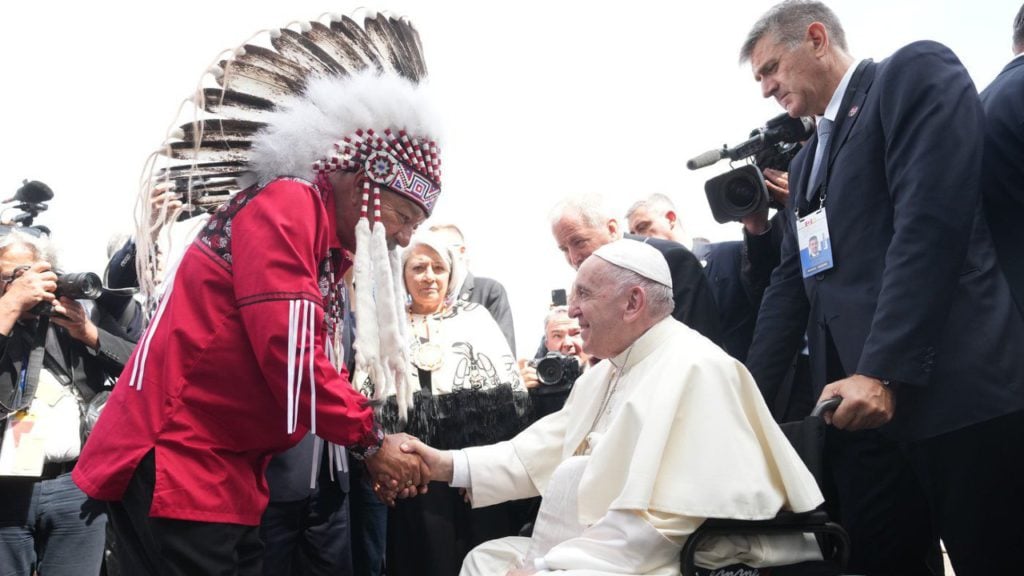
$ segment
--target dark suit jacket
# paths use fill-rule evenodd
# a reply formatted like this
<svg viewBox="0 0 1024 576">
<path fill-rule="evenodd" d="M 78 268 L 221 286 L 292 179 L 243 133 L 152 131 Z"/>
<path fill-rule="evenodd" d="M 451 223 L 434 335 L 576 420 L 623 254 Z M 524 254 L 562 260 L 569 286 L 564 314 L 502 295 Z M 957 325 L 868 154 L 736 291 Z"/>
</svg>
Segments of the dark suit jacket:
<svg viewBox="0 0 1024 576">
<path fill-rule="evenodd" d="M 991 237 L 979 203 L 983 141 L 981 105 L 970 77 L 951 50 L 930 41 L 907 45 L 879 64 L 866 62 L 853 77 L 838 113 L 829 152 L 825 194 L 834 268 L 803 280 L 793 215 L 789 210 L 780 264 L 765 295 L 747 364 L 769 397 L 807 330 L 813 383 L 818 391 L 826 384 L 826 373 L 865 375 L 898 383 L 894 420 L 885 428 L 897 438 L 913 440 L 931 437 L 1024 408 L 1024 320 L 1012 310 L 1010 291 L 996 263 Z M 818 206 L 805 197 L 816 141 L 812 140 L 791 164 L 792 207 L 803 216 Z"/>
<path fill-rule="evenodd" d="M 509 344 L 514 357 L 516 349 L 513 318 L 506 291 L 501 283 L 493 279 L 484 277 L 476 277 L 470 272 L 466 277 L 460 290 L 459 299 L 464 301 L 473 302 L 481 305 L 487 309 L 495 320 Z"/>
<path fill-rule="evenodd" d="M 771 230 L 760 236 L 751 236 L 744 231 L 744 240 L 709 244 L 704 269 L 719 312 L 722 348 L 737 360 L 744 361 L 751 343 L 761 301 L 772 272 L 779 262 L 779 251 L 782 234 L 782 215 L 773 216 Z"/>
<path fill-rule="evenodd" d="M 684 246 L 676 242 L 655 238 L 650 238 L 626 233 L 626 238 L 647 243 L 661 252 L 668 264 L 672 277 L 675 307 L 672 316 L 718 344 L 721 344 L 721 330 L 717 306 L 699 260 Z"/>
<path fill-rule="evenodd" d="M 1024 56 L 1011 61 L 980 96 L 986 116 L 983 195 L 992 235 L 1002 269 L 1009 282 L 1018 308 L 1024 314 Z"/>
</svg>

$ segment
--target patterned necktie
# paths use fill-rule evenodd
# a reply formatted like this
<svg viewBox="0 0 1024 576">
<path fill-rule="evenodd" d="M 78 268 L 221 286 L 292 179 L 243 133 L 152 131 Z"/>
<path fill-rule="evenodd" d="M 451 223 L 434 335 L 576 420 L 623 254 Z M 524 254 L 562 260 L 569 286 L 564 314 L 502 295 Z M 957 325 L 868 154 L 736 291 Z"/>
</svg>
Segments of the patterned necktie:
<svg viewBox="0 0 1024 576">
<path fill-rule="evenodd" d="M 806 191 L 806 197 L 808 201 L 812 200 L 821 182 L 823 176 L 820 169 L 822 163 L 827 161 L 830 136 L 833 126 L 833 121 L 823 117 L 819 121 L 816 129 L 818 138 L 808 187 Z"/>
</svg>

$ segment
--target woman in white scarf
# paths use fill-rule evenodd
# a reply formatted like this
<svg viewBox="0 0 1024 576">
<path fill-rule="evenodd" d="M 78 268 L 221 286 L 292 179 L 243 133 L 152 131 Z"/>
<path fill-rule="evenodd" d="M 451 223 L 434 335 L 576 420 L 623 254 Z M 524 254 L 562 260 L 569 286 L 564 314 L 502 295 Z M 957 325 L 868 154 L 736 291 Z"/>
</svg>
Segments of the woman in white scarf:
<svg viewBox="0 0 1024 576">
<path fill-rule="evenodd" d="M 432 445 L 454 449 L 488 444 L 511 438 L 524 427 L 528 395 L 521 382 L 516 361 L 498 325 L 484 307 L 456 299 L 460 271 L 458 261 L 440 237 L 429 231 L 416 235 L 402 254 L 403 279 L 409 297 L 407 311 L 410 359 L 409 378 L 419 386 L 405 427 L 400 421 L 393 390 L 388 390 L 384 402 L 378 408 L 386 432 L 406 431 Z M 504 505 L 473 511 L 459 492 L 443 483 L 431 483 L 428 494 L 398 502 L 388 517 L 388 574 L 456 575 L 466 553 L 475 545 L 493 538 L 515 534 L 521 523 L 516 508 Z M 373 384 L 365 374 L 357 374 L 354 381 L 367 397 L 372 397 Z"/>
</svg>

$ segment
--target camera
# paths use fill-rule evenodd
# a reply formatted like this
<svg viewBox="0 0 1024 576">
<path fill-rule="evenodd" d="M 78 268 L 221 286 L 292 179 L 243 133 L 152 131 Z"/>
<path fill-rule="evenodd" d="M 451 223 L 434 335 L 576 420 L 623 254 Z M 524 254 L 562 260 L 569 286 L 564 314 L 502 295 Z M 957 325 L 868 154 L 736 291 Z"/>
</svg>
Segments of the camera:
<svg viewBox="0 0 1024 576">
<path fill-rule="evenodd" d="M 57 287 L 55 294 L 58 297 L 65 297 L 76 300 L 97 300 L 103 293 L 103 287 L 101 279 L 97 274 L 90 272 L 81 272 L 77 273 L 70 273 L 58 274 Z"/>
<path fill-rule="evenodd" d="M 739 221 L 744 217 L 771 207 L 782 208 L 773 202 L 761 172 L 767 168 L 786 171 L 790 163 L 802 147 L 802 142 L 814 134 L 814 120 L 808 117 L 793 118 L 784 113 L 769 120 L 764 127 L 753 130 L 748 140 L 732 148 L 725 147 L 707 152 L 692 159 L 687 163 L 688 168 L 696 169 L 711 165 L 725 157 L 735 161 L 752 157 L 751 163 L 712 178 L 705 183 L 705 190 L 713 216 L 720 223 Z"/>
<path fill-rule="evenodd" d="M 536 369 L 538 378 L 542 385 L 529 389 L 530 403 L 530 416 L 528 420 L 532 422 L 558 411 L 562 408 L 576 380 L 580 375 L 582 370 L 579 362 L 576 357 L 564 355 L 556 351 L 551 351 L 542 357 L 532 360 L 529 364 Z"/>
<path fill-rule="evenodd" d="M 536 369 L 538 379 L 543 385 L 551 387 L 570 387 L 580 375 L 581 371 L 578 359 L 572 356 L 567 356 L 555 351 L 550 351 L 545 356 L 532 360 L 529 364 Z"/>
<path fill-rule="evenodd" d="M 75 300 L 96 300 L 102 296 L 104 290 L 101 279 L 97 274 L 89 272 L 81 272 L 79 273 L 58 273 L 57 286 L 54 294 L 57 298 L 66 297 Z M 52 314 L 52 305 L 46 302 L 40 302 L 30 312 L 40 316 L 48 316 Z"/>
</svg>

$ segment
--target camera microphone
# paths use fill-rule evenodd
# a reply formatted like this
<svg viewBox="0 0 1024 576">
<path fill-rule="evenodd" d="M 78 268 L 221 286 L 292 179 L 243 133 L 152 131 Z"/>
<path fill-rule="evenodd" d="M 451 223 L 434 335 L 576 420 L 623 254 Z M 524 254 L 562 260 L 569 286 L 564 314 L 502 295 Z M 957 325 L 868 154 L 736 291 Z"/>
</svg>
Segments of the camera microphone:
<svg viewBox="0 0 1024 576">
<path fill-rule="evenodd" d="M 688 169 L 695 170 L 712 165 L 720 160 L 724 157 L 723 150 L 715 149 L 701 154 L 687 161 L 686 165 Z"/>
<path fill-rule="evenodd" d="M 16 201 L 36 204 L 46 202 L 52 199 L 54 195 L 49 186 L 39 181 L 29 181 L 25 179 L 13 198 L 7 200 L 6 202 Z"/>
<path fill-rule="evenodd" d="M 813 118 L 807 117 L 793 118 L 784 113 L 773 118 L 767 122 L 765 127 L 754 130 L 749 139 L 733 148 L 724 147 L 720 150 L 714 150 L 706 152 L 688 161 L 687 168 L 694 170 L 709 166 L 724 158 L 728 158 L 735 161 L 755 155 L 768 148 L 780 143 L 796 143 L 807 139 L 814 133 L 815 125 Z"/>
</svg>

